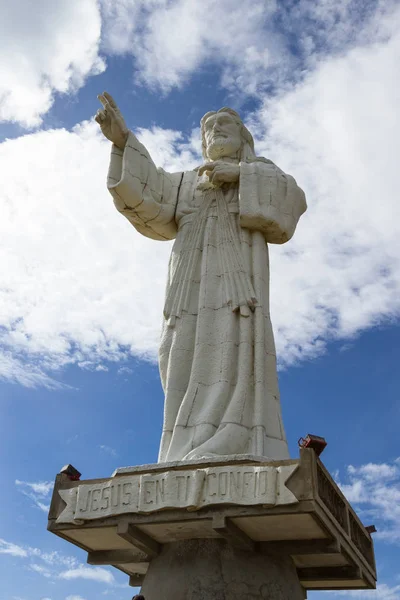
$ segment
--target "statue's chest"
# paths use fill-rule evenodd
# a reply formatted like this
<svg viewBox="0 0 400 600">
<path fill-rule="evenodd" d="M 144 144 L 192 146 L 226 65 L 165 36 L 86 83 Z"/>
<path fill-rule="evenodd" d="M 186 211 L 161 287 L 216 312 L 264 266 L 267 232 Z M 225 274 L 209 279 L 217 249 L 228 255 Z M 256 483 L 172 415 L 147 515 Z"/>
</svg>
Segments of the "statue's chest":
<svg viewBox="0 0 400 600">
<path fill-rule="evenodd" d="M 184 215 L 197 211 L 203 204 L 206 193 L 206 191 L 198 188 L 199 179 L 196 172 L 185 173 L 179 192 L 176 216 L 178 220 Z M 227 205 L 238 204 L 238 185 L 227 185 L 222 188 L 223 197 Z"/>
</svg>

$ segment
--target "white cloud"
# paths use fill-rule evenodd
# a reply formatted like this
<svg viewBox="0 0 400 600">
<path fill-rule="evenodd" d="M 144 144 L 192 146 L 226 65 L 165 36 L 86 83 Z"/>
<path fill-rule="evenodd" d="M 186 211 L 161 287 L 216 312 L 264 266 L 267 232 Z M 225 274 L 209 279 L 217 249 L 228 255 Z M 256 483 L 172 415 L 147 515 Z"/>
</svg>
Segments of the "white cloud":
<svg viewBox="0 0 400 600">
<path fill-rule="evenodd" d="M 329 597 L 338 596 L 343 600 L 343 598 L 357 598 L 360 600 L 400 600 L 400 585 L 391 586 L 384 583 L 378 583 L 376 590 L 352 590 L 336 591 L 330 592 Z"/>
<path fill-rule="evenodd" d="M 295 3 L 286 3 L 279 6 L 281 22 L 281 26 L 285 32 L 285 36 L 292 35 L 292 41 L 297 44 L 296 50 L 301 53 L 307 67 L 312 67 L 328 54 L 342 54 L 345 50 L 365 42 L 374 42 L 379 34 L 381 38 L 385 37 L 380 29 L 383 20 L 390 18 L 397 5 L 396 1 L 388 0 L 373 0 L 367 3 L 354 0 L 321 0 L 317 3 L 313 0 L 300 0 Z"/>
<path fill-rule="evenodd" d="M 262 108 L 251 121 L 258 134 L 258 149 L 262 155 L 267 156 L 296 177 L 308 196 L 309 210 L 302 219 L 293 241 L 282 247 L 272 247 L 272 283 L 271 298 L 272 314 L 280 353 L 289 363 L 304 354 L 320 353 L 326 339 L 332 336 L 349 337 L 366 328 L 398 318 L 400 310 L 400 251 L 398 243 L 400 208 L 398 201 L 397 160 L 400 150 L 400 117 L 399 113 L 400 89 L 395 76 L 400 48 L 400 9 L 392 18 L 393 35 L 373 46 L 358 47 L 342 57 L 327 60 L 305 78 L 302 84 L 280 97 L 265 101 Z M 385 31 L 390 34 L 385 21 Z"/>
<path fill-rule="evenodd" d="M 128 53 L 135 58 L 136 79 L 166 92 L 175 86 L 182 86 L 194 72 L 198 72 L 204 66 L 218 66 L 221 70 L 221 85 L 235 92 L 236 102 L 241 94 L 258 94 L 274 85 L 286 87 L 289 81 L 300 80 L 305 72 L 329 54 L 339 53 L 377 35 L 376 22 L 391 14 L 396 5 L 395 0 L 373 0 L 364 5 L 356 0 L 304 0 L 283 3 L 260 0 L 202 0 L 171 0 L 101 0 L 104 26 L 103 43 L 106 52 L 119 54 Z"/>
<path fill-rule="evenodd" d="M 357 468 L 349 464 L 348 470 L 349 474 L 356 477 L 358 475 L 367 481 L 373 482 L 373 483 L 381 480 L 386 481 L 394 480 L 399 477 L 400 473 L 396 461 L 394 465 L 389 465 L 385 463 L 376 464 L 372 463 L 365 464 L 358 468 Z"/>
<path fill-rule="evenodd" d="M 0 379 L 6 379 L 14 383 L 19 383 L 27 387 L 33 388 L 38 386 L 42 386 L 49 389 L 60 389 L 69 387 L 57 381 L 51 377 L 40 368 L 37 365 L 31 364 L 28 371 L 24 362 L 20 357 L 12 356 L 11 352 L 4 349 L 0 353 Z"/>
<path fill-rule="evenodd" d="M 39 565 L 35 563 L 34 563 L 30 565 L 29 564 L 29 569 L 47 578 L 51 578 L 52 576 L 52 572 L 48 569 L 42 565 Z"/>
<path fill-rule="evenodd" d="M 111 572 L 101 567 L 88 567 L 81 565 L 79 567 L 65 571 L 59 574 L 59 578 L 68 580 L 81 578 L 96 581 L 100 583 L 112 584 L 114 582 L 114 578 Z"/>
<path fill-rule="evenodd" d="M 255 91 L 257 84 L 261 79 L 260 75 L 268 77 L 268 70 L 282 62 L 282 54 L 290 62 L 290 55 L 286 52 L 283 36 L 273 27 L 270 19 L 276 10 L 276 3 L 259 0 L 221 0 L 217 3 L 212 0 L 177 0 L 170 2 L 159 0 L 148 2 L 132 0 L 119 0 L 115 2 L 103 0 L 104 30 L 104 44 L 108 52 L 134 54 L 138 77 L 149 86 L 156 86 L 167 92 L 174 86 L 179 86 L 204 63 L 223 65 L 225 85 L 231 85 L 234 80 L 240 79 L 243 85 L 252 87 L 247 92 Z"/>
<path fill-rule="evenodd" d="M 108 367 L 104 365 L 100 364 L 96 364 L 96 363 L 89 360 L 82 360 L 78 362 L 78 366 L 82 369 L 90 371 L 103 372 L 108 372 Z"/>
<path fill-rule="evenodd" d="M 71 595 L 67 596 L 65 600 L 85 600 L 82 596 L 76 595 Z"/>
<path fill-rule="evenodd" d="M 376 524 L 377 532 L 373 537 L 389 542 L 400 543 L 400 464 L 395 460 L 392 464 L 382 463 L 378 464 L 370 463 L 357 467 L 352 465 L 348 465 L 345 481 L 339 481 L 340 486 L 347 499 L 356 507 L 359 515 L 365 524 Z M 396 593 L 400 591 L 400 586 L 396 589 Z"/>
<path fill-rule="evenodd" d="M 0 57 L 0 68 L 2 75 L 0 83 L 0 121 L 15 121 L 26 127 L 32 127 L 40 124 L 42 115 L 48 111 L 53 102 L 55 93 L 69 93 L 81 87 L 88 76 L 102 71 L 105 67 L 98 53 L 100 39 L 101 21 L 97 0 L 79 0 L 79 2 L 43 0 L 39 3 L 31 3 L 24 0 L 16 0 L 10 3 L 2 2 L 0 6 L 0 37 L 2 41 Z"/>
<path fill-rule="evenodd" d="M 27 545 L 21 546 L 0 538 L 0 554 L 9 554 L 15 557 L 24 558 L 30 560 L 29 569 L 47 577 L 56 576 L 60 569 L 72 570 L 79 566 L 77 559 L 72 556 L 64 555 L 56 551 L 47 552 L 35 547 L 31 547 Z M 36 561 L 41 560 L 46 566 L 40 565 Z"/>
<path fill-rule="evenodd" d="M 302 219 L 293 241 L 283 247 L 271 247 L 272 264 L 271 307 L 279 355 L 287 364 L 320 354 L 331 338 L 348 338 L 369 327 L 397 318 L 400 311 L 400 256 L 399 239 L 400 206 L 398 202 L 397 159 L 400 154 L 400 91 L 396 76 L 400 43 L 400 9 L 389 20 L 385 14 L 375 24 L 376 36 L 372 45 L 357 47 L 337 57 L 322 61 L 295 88 L 267 101 L 248 121 L 257 137 L 257 150 L 294 175 L 308 195 L 309 210 Z M 7 357 L 11 352 L 22 367 L 18 372 L 6 363 L 1 376 L 28 385 L 43 383 L 49 386 L 63 366 L 73 362 L 89 369 L 134 355 L 155 358 L 157 349 L 170 244 L 143 239 L 115 210 L 104 184 L 110 145 L 99 138 L 95 124 L 83 123 L 71 132 L 63 130 L 40 132 L 0 144 L 0 159 L 5 173 L 0 194 L 3 207 L 0 225 L 1 270 L 8 278 L 0 293 L 0 342 Z M 180 132 L 155 128 L 138 132 L 157 163 L 171 170 L 194 167 L 199 161 L 198 131 L 187 142 Z"/>
<path fill-rule="evenodd" d="M 17 479 L 15 482 L 17 486 L 22 486 L 27 488 L 39 496 L 43 497 L 47 497 L 53 489 L 53 482 L 27 482 L 21 481 Z"/>
<path fill-rule="evenodd" d="M 42 502 L 38 501 L 37 503 L 37 507 L 45 513 L 47 514 L 49 512 L 50 506 L 49 504 L 46 504 Z"/>
<path fill-rule="evenodd" d="M 187 142 L 180 132 L 155 126 L 151 129 L 146 129 L 140 128 L 135 132 L 138 136 L 143 144 L 148 148 L 154 161 L 157 165 L 161 165 L 168 171 L 174 171 L 189 170 L 194 168 L 200 164 L 201 160 L 201 151 L 200 128 L 196 129 Z"/>
<path fill-rule="evenodd" d="M 137 31 L 144 27 L 150 13 L 159 7 L 162 8 L 167 4 L 167 0 L 100 0 L 102 12 L 104 30 L 103 35 L 103 46 L 109 52 L 119 54 L 124 53 L 132 48 L 133 37 Z"/>
<path fill-rule="evenodd" d="M 96 365 L 106 360 L 118 360 L 131 352 L 144 356 L 155 356 L 162 309 L 162 297 L 170 245 L 154 243 L 136 234 L 133 229 L 115 210 L 104 184 L 108 161 L 109 145 L 99 139 L 96 124 L 83 124 L 71 132 L 57 130 L 36 133 L 0 144 L 0 160 L 8 178 L 1 194 L 3 219 L 0 223 L 0 265 L 3 272 L 7 272 L 7 284 L 0 289 L 0 312 L 2 316 L 0 338 L 4 353 L 13 352 L 14 359 L 25 365 L 23 369 L 15 371 L 12 363 L 1 374 L 23 384 L 41 383 L 40 377 L 27 379 L 25 374 L 56 370 L 71 362 Z M 167 132 L 164 137 L 169 140 L 159 146 L 174 152 L 169 161 L 171 169 L 179 166 L 179 141 Z M 151 149 L 155 148 L 158 140 L 157 133 L 147 132 L 147 141 Z M 20 164 L 28 175 L 20 177 Z M 183 143 L 186 158 L 188 155 L 187 144 Z M 44 375 L 44 383 L 48 384 L 48 376 Z M 154 286 L 160 292 L 154 295 Z"/>
<path fill-rule="evenodd" d="M 33 482 L 33 483 L 21 481 L 17 479 L 15 483 L 22 493 L 31 499 L 34 503 L 36 507 L 47 513 L 49 510 L 49 505 L 43 502 L 44 499 L 48 499 L 51 492 L 53 488 L 53 482 Z"/>
<path fill-rule="evenodd" d="M 276 1 L 252 0 L 203 0 L 82 0 L 78 2 L 43 0 L 38 8 L 25 0 L 17 0 L 10 5 L 0 6 L 0 33 L 3 51 L 0 55 L 0 66 L 3 76 L 0 86 L 0 121 L 14 121 L 25 127 L 36 127 L 51 107 L 57 94 L 70 94 L 82 87 L 88 76 L 98 74 L 105 69 L 105 61 L 99 54 L 100 43 L 105 54 L 131 54 L 134 59 L 136 81 L 168 92 L 173 86 L 181 86 L 203 67 L 216 66 L 221 70 L 221 84 L 235 93 L 235 102 L 239 105 L 242 95 L 257 95 L 276 86 L 285 88 L 330 54 L 341 53 L 365 40 L 383 39 L 387 33 L 376 24 L 392 18 L 392 12 L 397 4 L 395 0 L 371 0 L 366 8 L 356 0 L 323 0 L 316 6 L 314 0 L 303 0 L 282 5 Z"/>
<path fill-rule="evenodd" d="M 39 558 L 44 562 L 50 567 L 54 569 L 62 568 L 74 568 L 78 563 L 76 558 L 72 556 L 62 554 L 57 551 L 45 552 L 39 549 L 35 548 L 29 548 L 29 554 L 34 557 Z"/>
<path fill-rule="evenodd" d="M 109 446 L 105 445 L 100 445 L 99 447 L 101 451 L 114 457 L 117 456 L 117 453 L 115 449 Z"/>
<path fill-rule="evenodd" d="M 133 370 L 129 367 L 120 367 L 117 372 L 119 376 L 120 375 L 126 375 L 128 376 L 132 374 L 133 372 Z"/>
<path fill-rule="evenodd" d="M 60 578 L 65 579 L 83 578 L 101 581 L 105 583 L 113 583 L 114 579 L 111 573 L 102 568 L 95 568 L 93 574 L 87 574 L 91 569 L 81 565 L 75 557 L 61 554 L 57 551 L 44 551 L 39 548 L 31 547 L 27 545 L 21 546 L 0 538 L 0 554 L 8 554 L 14 557 L 25 559 L 25 568 L 30 571 L 48 579 Z"/>
<path fill-rule="evenodd" d="M 26 549 L 13 543 L 8 542 L 3 539 L 0 539 L 0 554 L 9 554 L 16 557 L 26 557 L 28 554 L 26 550 Z"/>
</svg>

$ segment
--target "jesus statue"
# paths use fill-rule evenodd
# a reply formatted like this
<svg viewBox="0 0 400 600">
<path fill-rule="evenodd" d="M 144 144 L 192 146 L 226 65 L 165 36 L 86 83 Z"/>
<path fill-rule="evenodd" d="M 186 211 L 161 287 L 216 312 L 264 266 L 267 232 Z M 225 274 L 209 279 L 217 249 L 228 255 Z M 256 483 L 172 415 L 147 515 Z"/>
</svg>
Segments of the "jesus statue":
<svg viewBox="0 0 400 600">
<path fill-rule="evenodd" d="M 128 128 L 113 98 L 105 92 L 98 97 L 102 105 L 95 118 L 105 136 L 113 143 L 107 184 L 117 210 L 124 215 L 140 234 L 155 240 L 175 240 L 170 257 L 159 358 L 160 375 L 165 395 L 164 420 L 158 462 L 225 457 L 235 455 L 254 455 L 271 459 L 289 458 L 286 438 L 282 422 L 276 364 L 276 355 L 269 306 L 269 243 L 283 244 L 292 238 L 299 218 L 306 210 L 305 196 L 292 176 L 283 172 L 270 160 L 255 155 L 253 138 L 236 111 L 226 107 L 207 113 L 201 120 L 202 149 L 204 164 L 191 171 L 171 173 L 156 167 L 148 151 Z"/>
</svg>

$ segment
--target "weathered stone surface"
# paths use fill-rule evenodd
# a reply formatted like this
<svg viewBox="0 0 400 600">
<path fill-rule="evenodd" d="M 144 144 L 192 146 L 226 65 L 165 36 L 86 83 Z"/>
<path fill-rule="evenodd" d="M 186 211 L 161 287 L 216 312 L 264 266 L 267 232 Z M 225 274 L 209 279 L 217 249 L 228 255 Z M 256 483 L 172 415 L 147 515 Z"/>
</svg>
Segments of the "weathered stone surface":
<svg viewBox="0 0 400 600">
<path fill-rule="evenodd" d="M 121 113 L 111 96 L 106 93 L 98 97 L 104 106 L 95 117 L 103 133 L 113 143 L 107 184 L 117 209 L 142 235 L 159 241 L 176 239 L 169 265 L 160 352 L 160 373 L 165 396 L 164 421 L 158 461 L 195 460 L 224 455 L 253 454 L 281 460 L 289 456 L 281 415 L 274 343 L 269 306 L 269 243 L 285 243 L 292 237 L 298 222 L 306 207 L 305 195 L 294 179 L 276 166 L 271 160 L 256 156 L 252 136 L 234 110 L 227 108 L 207 113 L 201 121 L 201 129 L 204 164 L 193 170 L 171 173 L 156 167 L 146 148 L 127 127 Z"/>
<path fill-rule="evenodd" d="M 254 465 L 250 464 L 240 465 L 229 463 L 223 466 L 188 469 L 179 469 L 122 476 L 91 484 L 84 483 L 70 490 L 60 490 L 59 493 L 66 506 L 57 519 L 57 523 L 80 522 L 129 513 L 152 513 L 163 509 L 184 508 L 191 510 L 197 510 L 206 506 L 233 504 L 248 506 L 258 505 L 271 506 L 298 503 L 296 496 L 286 487 L 285 483 L 297 468 L 297 464 L 285 464 L 281 465 L 277 462 L 275 466 Z"/>
<path fill-rule="evenodd" d="M 189 461 L 181 465 L 144 465 L 119 471 L 123 474 L 111 478 L 72 482 L 66 475 L 57 475 L 49 515 L 49 530 L 72 543 L 88 549 L 88 563 L 113 565 L 129 576 L 131 585 L 141 585 L 150 565 L 160 554 L 164 545 L 194 540 L 223 540 L 233 548 L 257 555 L 261 561 L 263 555 L 279 557 L 290 556 L 296 568 L 300 583 L 304 589 L 371 589 L 375 587 L 376 573 L 372 539 L 338 487 L 313 450 L 303 448 L 300 452 L 300 460 L 266 461 L 254 457 L 252 463 L 237 457 L 238 461 L 215 459 L 197 465 Z M 258 474 L 271 467 L 276 468 L 280 483 L 277 504 L 246 504 L 223 502 L 230 470 L 238 484 L 238 475 L 252 472 L 253 478 L 245 477 L 248 491 L 271 489 L 262 485 Z M 167 508 L 166 503 L 174 499 L 173 490 L 186 500 L 186 490 L 181 483 L 168 489 L 172 473 L 185 478 L 188 471 L 205 470 L 210 476 L 210 486 L 204 485 L 202 499 L 208 501 L 210 495 L 215 493 L 216 504 L 206 504 L 194 509 L 186 505 Z M 164 497 L 156 501 L 156 510 L 139 511 L 124 503 L 134 498 L 138 509 L 140 497 L 145 498 L 151 509 L 155 493 Z M 87 513 L 86 519 L 76 518 L 78 490 L 86 487 L 86 492 L 80 495 Z M 104 502 L 104 512 L 109 509 L 108 503 L 115 504 L 118 497 L 117 509 L 129 510 L 120 514 L 101 514 L 100 507 Z M 131 478 L 139 483 L 135 494 L 124 485 Z M 139 489 L 144 481 L 153 483 L 141 495 Z M 164 484 L 160 483 L 160 476 L 168 474 Z M 247 594 L 247 600 L 257 593 L 253 590 Z M 297 501 L 292 503 L 288 494 L 293 495 Z M 218 482 L 220 473 L 226 473 Z M 286 503 L 281 502 L 286 494 Z"/>
<path fill-rule="evenodd" d="M 274 463 L 276 460 L 263 456 L 248 454 L 233 454 L 229 455 L 222 455 L 198 459 L 196 461 L 190 460 L 174 461 L 158 463 L 152 463 L 135 466 L 118 467 L 111 476 L 124 475 L 138 473 L 160 471 L 177 468 L 183 469 L 186 467 L 190 469 L 196 465 L 198 467 L 216 466 L 223 465 L 227 463 L 235 463 L 239 464 L 243 463 L 262 462 L 264 463 L 269 462 Z"/>
<path fill-rule="evenodd" d="M 277 557 L 261 555 L 236 549 L 223 541 L 215 540 L 192 540 L 165 545 L 160 555 L 153 560 L 145 577 L 141 592 L 147 600 L 217 600 L 304 600 L 304 592 L 297 576 L 295 567 L 290 557 Z"/>
</svg>

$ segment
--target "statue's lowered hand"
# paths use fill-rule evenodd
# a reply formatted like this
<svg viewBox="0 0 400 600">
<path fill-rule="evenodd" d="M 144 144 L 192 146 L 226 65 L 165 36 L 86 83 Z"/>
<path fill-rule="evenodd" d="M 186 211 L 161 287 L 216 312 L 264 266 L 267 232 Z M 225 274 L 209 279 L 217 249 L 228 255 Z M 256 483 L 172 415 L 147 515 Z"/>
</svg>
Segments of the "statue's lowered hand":
<svg viewBox="0 0 400 600">
<path fill-rule="evenodd" d="M 204 172 L 209 178 L 210 183 L 218 187 L 225 183 L 232 183 L 239 180 L 240 173 L 240 169 L 239 165 L 232 163 L 215 161 L 217 162 L 212 162 L 206 163 L 197 170 L 200 177 Z"/>
<path fill-rule="evenodd" d="M 122 115 L 117 105 L 111 95 L 106 92 L 97 96 L 104 109 L 99 109 L 96 114 L 95 119 L 99 125 L 104 136 L 122 150 L 124 149 L 129 132 Z"/>
</svg>

